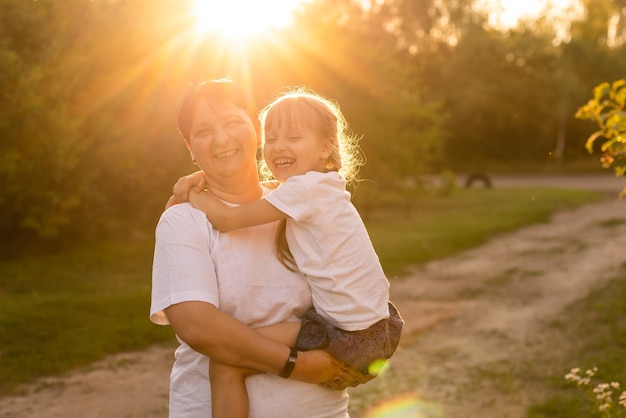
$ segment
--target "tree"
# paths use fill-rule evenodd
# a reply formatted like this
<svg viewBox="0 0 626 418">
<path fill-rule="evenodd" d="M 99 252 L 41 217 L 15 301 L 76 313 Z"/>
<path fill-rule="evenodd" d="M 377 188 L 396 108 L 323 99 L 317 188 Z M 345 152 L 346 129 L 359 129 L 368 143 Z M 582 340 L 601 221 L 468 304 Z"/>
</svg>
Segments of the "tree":
<svg viewBox="0 0 626 418">
<path fill-rule="evenodd" d="M 599 128 L 587 140 L 586 147 L 589 153 L 593 153 L 595 141 L 601 138 L 605 139 L 600 148 L 602 155 L 600 160 L 604 168 L 614 170 L 615 174 L 622 177 L 626 175 L 626 80 L 621 79 L 612 83 L 604 82 L 595 87 L 593 91 L 593 98 L 577 110 L 576 117 L 582 119 L 590 120 L 596 123 Z M 621 196 L 626 195 L 626 187 L 621 191 Z"/>
<path fill-rule="evenodd" d="M 0 0 L 0 138 L 0 185 L 3 191 L 0 201 L 0 233 L 6 247 L 15 238 L 31 243 L 37 240 L 73 241 L 77 238 L 96 237 L 126 222 L 125 231 L 132 222 L 155 222 L 155 207 L 161 208 L 174 179 L 171 168 L 176 154 L 168 152 L 164 138 L 176 136 L 174 120 L 175 104 L 170 101 L 172 89 L 183 90 L 175 77 L 161 81 L 166 69 L 161 48 L 173 31 L 167 20 L 178 7 L 175 2 L 84 0 L 40 1 Z M 166 173 L 170 174 L 165 185 L 158 182 Z M 145 162 L 153 160 L 158 171 Z M 171 141 L 181 149 L 180 142 Z"/>
<path fill-rule="evenodd" d="M 294 39 L 295 45 L 294 51 L 306 51 L 298 54 L 302 67 L 318 69 L 318 73 L 309 77 L 309 85 L 321 93 L 338 101 L 348 121 L 355 132 L 363 137 L 361 145 L 368 161 L 362 172 L 364 178 L 372 178 L 387 182 L 430 172 L 441 163 L 443 142 L 445 138 L 447 115 L 441 108 L 441 100 L 424 98 L 421 80 L 416 78 L 409 51 L 387 24 L 388 15 L 379 7 L 373 4 L 369 10 L 364 10 L 358 2 L 347 0 L 340 1 L 318 0 L 311 3 L 305 13 L 296 21 L 296 35 L 288 38 Z"/>
<path fill-rule="evenodd" d="M 73 90 L 71 80 L 74 76 L 58 73 L 59 63 L 56 59 L 61 49 L 59 44 L 49 41 L 57 31 L 54 5 L 48 2 L 25 2 L 4 0 L 0 5 L 0 14 L 2 21 L 0 32 L 0 59 L 4 63 L 0 68 L 0 84 L 3 93 L 0 97 L 0 136 L 4 139 L 0 145 L 0 184 L 3 190 L 0 205 L 3 215 L 0 225 L 1 234 L 6 237 L 12 237 L 23 231 L 33 231 L 37 237 L 47 237 L 55 235 L 61 226 L 69 222 L 68 215 L 77 205 L 76 196 L 66 191 L 77 163 L 74 152 L 79 140 L 76 118 L 69 109 Z M 37 32 L 25 29 L 37 27 Z"/>
</svg>

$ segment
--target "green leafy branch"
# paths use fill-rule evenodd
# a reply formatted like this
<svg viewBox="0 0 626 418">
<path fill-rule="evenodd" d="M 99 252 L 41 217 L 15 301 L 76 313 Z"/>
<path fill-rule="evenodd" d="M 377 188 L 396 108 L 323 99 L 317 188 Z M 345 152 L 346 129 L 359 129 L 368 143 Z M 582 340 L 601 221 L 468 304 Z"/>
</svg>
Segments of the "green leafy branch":
<svg viewBox="0 0 626 418">
<path fill-rule="evenodd" d="M 607 169 L 613 169 L 617 176 L 626 176 L 626 79 L 621 79 L 612 83 L 604 82 L 595 87 L 593 91 L 593 97 L 585 105 L 581 106 L 575 114 L 576 118 L 594 121 L 600 129 L 591 134 L 586 143 L 586 148 L 589 153 L 593 153 L 594 143 L 599 138 L 604 138 L 605 142 L 601 146 L 602 155 L 600 159 L 603 167 Z M 626 195 L 626 188 L 621 191 L 621 196 Z"/>
</svg>

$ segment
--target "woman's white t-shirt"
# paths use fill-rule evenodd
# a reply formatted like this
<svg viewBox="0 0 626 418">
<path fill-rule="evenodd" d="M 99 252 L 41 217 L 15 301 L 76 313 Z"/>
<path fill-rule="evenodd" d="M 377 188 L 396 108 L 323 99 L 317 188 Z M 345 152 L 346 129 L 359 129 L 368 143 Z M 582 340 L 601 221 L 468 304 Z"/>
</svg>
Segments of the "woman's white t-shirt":
<svg viewBox="0 0 626 418">
<path fill-rule="evenodd" d="M 311 293 L 307 281 L 301 274 L 289 272 L 277 259 L 274 250 L 275 223 L 224 233 L 220 233 L 210 225 L 203 212 L 195 209 L 189 204 L 171 206 L 162 216 L 157 227 L 152 282 L 151 320 L 158 324 L 168 324 L 163 310 L 173 304 L 189 301 L 201 301 L 213 304 L 222 311 L 253 327 L 295 320 L 311 307 Z M 324 417 L 348 417 L 348 396 L 346 391 L 335 391 L 316 385 L 285 379 L 265 373 L 247 377 L 246 384 L 250 401 L 250 417 L 261 418 Z M 208 359 L 182 342 L 176 352 L 170 383 L 170 418 L 205 418 L 211 416 L 210 382 L 208 376 Z"/>
</svg>

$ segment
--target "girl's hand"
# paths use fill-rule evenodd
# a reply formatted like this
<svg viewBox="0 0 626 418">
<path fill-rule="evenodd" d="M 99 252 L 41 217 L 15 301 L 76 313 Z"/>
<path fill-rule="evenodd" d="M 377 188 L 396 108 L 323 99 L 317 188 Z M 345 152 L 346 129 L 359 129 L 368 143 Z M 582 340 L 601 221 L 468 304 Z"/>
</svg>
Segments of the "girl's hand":
<svg viewBox="0 0 626 418">
<path fill-rule="evenodd" d="M 185 202 L 189 200 L 189 193 L 193 190 L 198 193 L 206 189 L 208 184 L 204 175 L 203 171 L 197 171 L 197 172 L 181 177 L 173 187 L 173 197 L 176 203 Z"/>
<path fill-rule="evenodd" d="M 298 353 L 298 358 L 293 372 L 290 378 L 310 383 L 317 383 L 329 388 L 338 390 L 342 390 L 348 387 L 355 387 L 363 383 L 366 383 L 376 377 L 375 375 L 365 375 L 333 357 L 327 352 L 323 350 L 311 350 Z"/>
<path fill-rule="evenodd" d="M 194 208 L 204 211 L 206 214 L 211 212 L 211 203 L 212 199 L 216 199 L 212 195 L 202 190 L 198 192 L 196 188 L 188 193 L 188 200 Z"/>
<path fill-rule="evenodd" d="M 178 201 L 174 195 L 172 195 L 169 199 L 165 206 L 165 210 L 166 210 L 170 207 L 176 204 L 183 203 L 179 201 Z"/>
</svg>

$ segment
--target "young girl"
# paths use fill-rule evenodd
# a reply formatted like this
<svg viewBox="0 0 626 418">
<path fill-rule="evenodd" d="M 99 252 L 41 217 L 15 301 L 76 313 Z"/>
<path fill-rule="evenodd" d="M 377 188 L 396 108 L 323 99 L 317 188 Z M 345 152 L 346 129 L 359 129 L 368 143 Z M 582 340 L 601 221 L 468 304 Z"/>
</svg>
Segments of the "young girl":
<svg viewBox="0 0 626 418">
<path fill-rule="evenodd" d="M 264 140 L 264 162 L 280 185 L 265 198 L 239 206 L 228 206 L 208 193 L 190 193 L 189 198 L 193 206 L 205 212 L 214 227 L 223 232 L 283 220 L 277 233 L 276 248 L 278 257 L 288 268 L 300 270 L 307 278 L 312 290 L 313 308 L 303 318 L 302 324 L 280 324 L 267 334 L 282 341 L 295 341 L 294 352 L 322 348 L 354 368 L 366 372 L 377 361 L 383 361 L 391 357 L 398 344 L 403 322 L 395 307 L 389 301 L 389 286 L 364 225 L 346 190 L 346 178 L 352 179 L 360 162 L 356 138 L 349 134 L 346 122 L 338 108 L 334 103 L 312 92 L 298 90 L 284 94 L 267 106 L 261 114 Z M 235 406 L 243 416 L 247 416 L 247 396 L 244 377 L 251 372 L 211 362 L 213 417 L 232 416 Z M 289 377 L 288 363 L 282 377 Z"/>
</svg>

